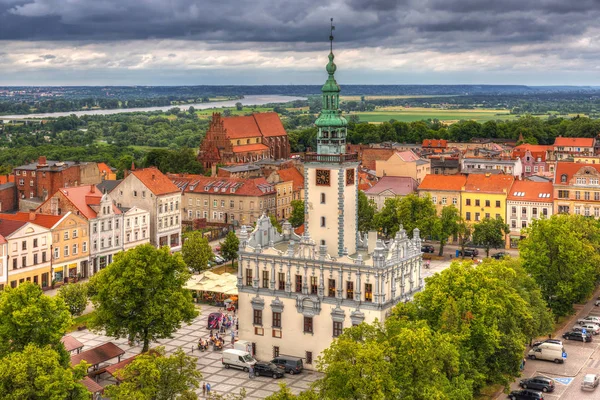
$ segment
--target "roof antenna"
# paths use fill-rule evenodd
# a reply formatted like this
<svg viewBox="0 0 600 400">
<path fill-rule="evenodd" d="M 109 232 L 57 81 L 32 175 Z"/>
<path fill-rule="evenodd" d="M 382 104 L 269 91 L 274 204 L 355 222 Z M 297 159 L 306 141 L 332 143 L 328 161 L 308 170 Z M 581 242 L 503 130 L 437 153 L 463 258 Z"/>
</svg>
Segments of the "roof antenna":
<svg viewBox="0 0 600 400">
<path fill-rule="evenodd" d="M 335 26 L 333 24 L 333 18 L 331 18 L 330 21 L 331 21 L 330 34 L 329 41 L 330 39 L 330 51 L 332 54 L 332 46 L 334 38 L 333 33 L 334 29 L 335 31 Z"/>
</svg>

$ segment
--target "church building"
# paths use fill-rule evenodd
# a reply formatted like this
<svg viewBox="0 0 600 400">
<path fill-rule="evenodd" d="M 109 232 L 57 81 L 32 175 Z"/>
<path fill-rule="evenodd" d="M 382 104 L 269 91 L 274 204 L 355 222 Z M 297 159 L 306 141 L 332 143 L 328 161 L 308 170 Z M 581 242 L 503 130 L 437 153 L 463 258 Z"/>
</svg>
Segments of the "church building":
<svg viewBox="0 0 600 400">
<path fill-rule="evenodd" d="M 208 129 L 200 146 L 200 150 L 197 159 L 206 169 L 210 169 L 217 164 L 234 164 L 251 162 L 269 158 L 274 160 L 290 158 L 290 147 L 288 137 L 286 132 L 277 113 L 272 112 L 258 113 L 246 116 L 222 117 L 220 113 L 214 113 Z"/>
<path fill-rule="evenodd" d="M 269 217 L 265 215 L 259 218 L 254 228 L 243 226 L 238 235 L 240 240 L 237 284 L 239 295 L 239 338 L 252 342 L 254 355 L 259 359 L 266 360 L 279 355 L 301 357 L 306 369 L 315 369 L 315 360 L 345 328 L 364 322 L 371 323 L 376 319 L 383 321 L 397 303 L 410 300 L 422 287 L 421 271 L 422 257 L 419 230 L 415 228 L 411 239 L 402 227 L 391 241 L 377 240 L 377 232 L 361 233 L 357 230 L 358 158 L 356 153 L 346 153 L 347 123 L 339 107 L 339 87 L 334 76 L 336 67 L 331 47 L 327 67 L 328 78 L 322 89 L 322 111 L 315 124 L 318 128 L 316 152 L 306 154 L 304 160 L 305 230 L 301 237 L 295 234 L 289 222 L 283 222 L 281 234 L 272 225 Z"/>
</svg>

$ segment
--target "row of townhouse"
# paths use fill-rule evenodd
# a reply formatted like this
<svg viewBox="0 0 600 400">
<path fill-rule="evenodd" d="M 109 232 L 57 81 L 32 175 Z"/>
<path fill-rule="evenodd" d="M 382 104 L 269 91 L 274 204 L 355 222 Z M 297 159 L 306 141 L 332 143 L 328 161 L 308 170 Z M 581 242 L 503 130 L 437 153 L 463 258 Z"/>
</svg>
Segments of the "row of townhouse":
<svg viewBox="0 0 600 400">
<path fill-rule="evenodd" d="M 156 246 L 169 246 L 172 251 L 181 250 L 181 192 L 164 174 L 154 168 L 149 168 L 132 172 L 114 187 L 111 193 L 104 193 L 95 185 L 78 186 L 59 189 L 34 211 L 11 214 L 0 214 L 0 251 L 2 259 L 2 273 L 0 277 L 0 285 L 16 286 L 25 281 L 31 281 L 45 288 L 54 282 L 76 277 L 87 278 L 111 263 L 117 253 L 145 243 L 151 243 Z"/>
</svg>

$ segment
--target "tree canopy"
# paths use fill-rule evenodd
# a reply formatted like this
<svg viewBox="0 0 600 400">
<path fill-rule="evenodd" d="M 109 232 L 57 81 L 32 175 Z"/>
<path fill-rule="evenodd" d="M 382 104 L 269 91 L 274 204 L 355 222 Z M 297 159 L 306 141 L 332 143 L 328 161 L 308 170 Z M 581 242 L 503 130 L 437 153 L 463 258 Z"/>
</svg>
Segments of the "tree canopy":
<svg viewBox="0 0 600 400">
<path fill-rule="evenodd" d="M 39 286 L 29 282 L 24 282 L 16 288 L 6 287 L 0 294 L 0 358 L 10 353 L 23 351 L 28 344 L 34 344 L 40 347 L 50 346 L 60 352 L 65 350 L 60 340 L 72 322 L 71 315 L 64 302 L 60 297 L 50 297 L 43 294 Z M 62 362 L 65 366 L 69 359 L 62 354 Z"/>
<path fill-rule="evenodd" d="M 457 235 L 459 231 L 460 217 L 460 211 L 453 205 L 442 207 L 442 212 L 434 220 L 432 231 L 434 236 L 438 238 L 440 242 L 439 249 L 439 256 L 443 256 L 443 249 L 448 240 L 448 238 L 454 235 Z"/>
<path fill-rule="evenodd" d="M 495 248 L 504 247 L 506 236 L 510 231 L 510 227 L 505 223 L 501 216 L 497 218 L 486 218 L 474 225 L 473 232 L 473 243 L 484 246 L 486 252 L 486 256 L 489 257 L 489 251 L 491 247 Z"/>
<path fill-rule="evenodd" d="M 304 201 L 300 200 L 293 200 L 291 203 L 292 208 L 292 212 L 288 221 L 292 226 L 292 227 L 296 228 L 304 224 L 305 219 L 304 210 L 305 204 L 304 206 Z"/>
<path fill-rule="evenodd" d="M 239 244 L 239 240 L 234 231 L 229 231 L 224 241 L 221 246 L 221 255 L 227 260 L 232 260 L 232 267 L 235 259 L 236 260 L 238 256 Z"/>
<path fill-rule="evenodd" d="M 58 292 L 58 296 L 63 299 L 69 310 L 72 316 L 78 316 L 82 314 L 86 307 L 88 302 L 88 298 L 87 283 L 75 283 L 61 286 Z"/>
<path fill-rule="evenodd" d="M 126 337 L 130 339 L 138 338 L 143 341 L 143 352 L 148 350 L 150 341 L 168 337 L 185 322 L 190 323 L 197 315 L 190 291 L 183 288 L 190 275 L 180 253 L 172 255 L 167 247 L 157 249 L 149 243 L 116 255 L 113 263 L 92 277 L 90 281 L 91 300 L 95 308 L 95 312 L 89 324 L 92 329 L 105 331 L 107 336 L 112 336 L 117 338 Z"/>
<path fill-rule="evenodd" d="M 368 231 L 372 229 L 373 223 L 373 219 L 375 215 L 376 211 L 376 206 L 373 202 L 369 200 L 363 191 L 358 191 L 358 231 L 363 233 Z"/>
<path fill-rule="evenodd" d="M 209 268 L 209 261 L 214 260 L 214 254 L 207 238 L 203 236 L 202 232 L 198 231 L 191 231 L 184 234 L 184 241 L 182 247 L 182 253 L 183 259 L 187 266 L 195 271 L 200 272 Z"/>
</svg>

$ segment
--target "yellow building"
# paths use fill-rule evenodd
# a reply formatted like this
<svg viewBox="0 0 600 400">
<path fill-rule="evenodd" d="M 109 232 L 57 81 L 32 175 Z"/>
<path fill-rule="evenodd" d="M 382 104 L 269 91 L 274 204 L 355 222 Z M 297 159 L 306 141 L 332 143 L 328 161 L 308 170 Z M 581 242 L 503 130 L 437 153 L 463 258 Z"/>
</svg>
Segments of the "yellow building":
<svg viewBox="0 0 600 400">
<path fill-rule="evenodd" d="M 50 255 L 51 237 L 50 229 L 38 225 L 27 221 L 19 221 L 0 218 L 0 242 L 6 242 L 7 246 L 7 268 L 5 281 L 13 288 L 24 282 L 29 281 L 47 288 L 51 284 L 50 275 L 51 259 Z"/>
<path fill-rule="evenodd" d="M 387 160 L 376 160 L 375 164 L 377 177 L 390 176 L 397 177 L 401 176 L 410 177 L 421 183 L 425 176 L 431 173 L 431 161 L 427 159 L 422 159 L 413 152 L 409 150 L 410 151 L 396 152 Z"/>
<path fill-rule="evenodd" d="M 505 218 L 506 214 L 506 204 L 507 196 L 514 181 L 514 176 L 501 174 L 497 175 L 487 173 L 485 174 L 470 174 L 467 178 L 464 188 L 462 189 L 461 210 L 462 217 L 468 222 L 475 223 L 485 218 Z"/>
</svg>

